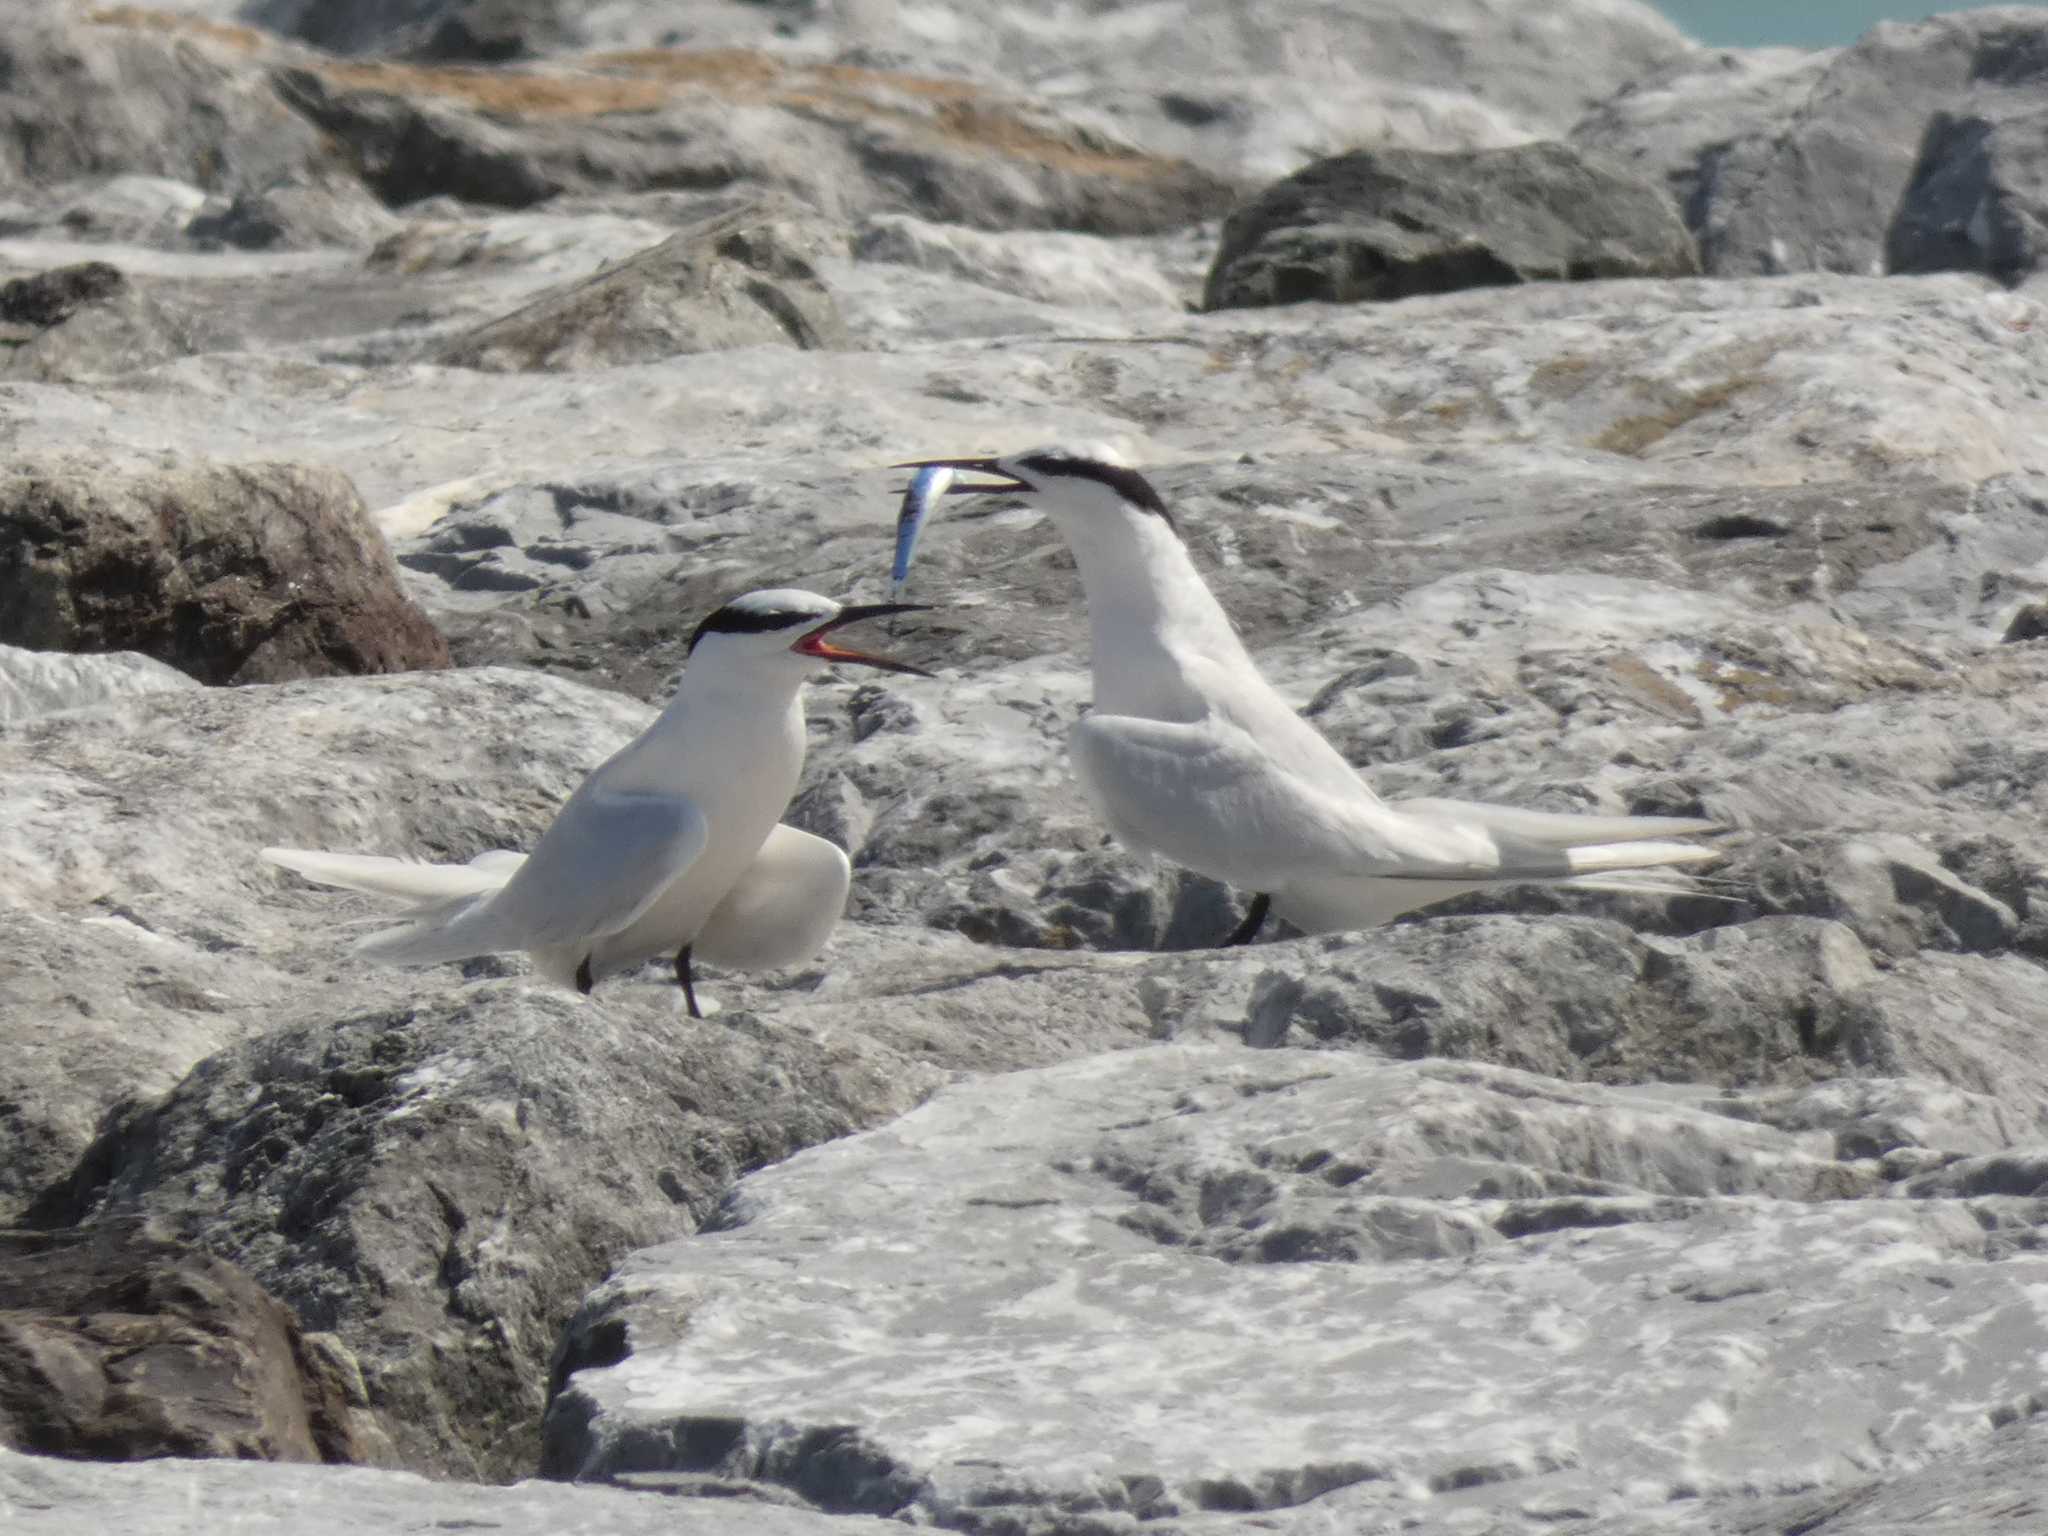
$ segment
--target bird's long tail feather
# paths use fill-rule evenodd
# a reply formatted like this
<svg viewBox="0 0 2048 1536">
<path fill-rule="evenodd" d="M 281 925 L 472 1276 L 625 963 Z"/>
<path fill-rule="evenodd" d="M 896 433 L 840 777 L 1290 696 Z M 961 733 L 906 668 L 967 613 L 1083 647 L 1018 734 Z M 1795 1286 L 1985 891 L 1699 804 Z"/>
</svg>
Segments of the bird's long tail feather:
<svg viewBox="0 0 2048 1536">
<path fill-rule="evenodd" d="M 1641 845 L 1726 830 L 1721 824 L 1707 819 L 1654 816 L 1602 816 L 1532 810 L 1494 804 L 1427 798 L 1392 802 L 1403 813 L 1470 826 L 1475 825 L 1519 843 L 1557 850 L 1578 850 L 1613 844 Z M 1639 863 L 1686 862 L 1713 856 L 1694 849 L 1692 860 L 1641 859 Z"/>
<path fill-rule="evenodd" d="M 1575 876 L 1535 882 L 1564 888 L 1612 893 L 1654 896 L 1689 896 L 1729 903 L 1739 902 L 1745 898 L 1729 884 L 1677 871 L 1647 870 L 1635 872 L 1620 871 L 1611 874 Z M 1507 881 L 1499 884 L 1530 883 Z"/>
<path fill-rule="evenodd" d="M 272 847 L 263 849 L 260 858 L 297 873 L 313 883 L 402 900 L 422 905 L 440 904 L 454 897 L 471 897 L 500 888 L 524 860 L 524 855 L 505 850 L 491 851 L 464 865 L 430 864 L 382 856 Z"/>
<path fill-rule="evenodd" d="M 1609 842 L 1561 848 L 1572 877 L 1692 865 L 1710 862 L 1720 857 L 1720 850 L 1699 844 L 1657 841 Z M 1510 867 L 1503 870 L 1504 876 L 1513 877 Z"/>
<path fill-rule="evenodd" d="M 367 935 L 352 946 L 356 953 L 390 964 L 425 965 L 465 959 L 506 947 L 502 935 L 494 931 L 490 900 L 526 860 L 523 854 L 506 850 L 492 850 L 463 865 L 428 864 L 381 856 L 267 847 L 260 855 L 269 862 L 294 871 L 314 883 L 410 902 L 402 923 Z"/>
<path fill-rule="evenodd" d="M 1277 911 L 1306 932 L 1326 932 L 1368 927 L 1470 892 L 1532 884 L 1645 896 L 1706 896 L 1733 901 L 1689 869 L 1720 857 L 1718 848 L 1667 839 L 1674 832 L 1716 829 L 1715 824 L 1676 818 L 1581 818 L 1515 811 L 1511 808 L 1433 802 L 1437 814 L 1487 822 L 1505 848 L 1497 873 L 1478 879 L 1394 874 L 1302 881 L 1274 894 Z M 1577 838 L 1565 837 L 1567 822 Z M 1401 802 L 1404 811 L 1418 802 Z M 1595 835 L 1608 840 L 1588 842 Z"/>
</svg>

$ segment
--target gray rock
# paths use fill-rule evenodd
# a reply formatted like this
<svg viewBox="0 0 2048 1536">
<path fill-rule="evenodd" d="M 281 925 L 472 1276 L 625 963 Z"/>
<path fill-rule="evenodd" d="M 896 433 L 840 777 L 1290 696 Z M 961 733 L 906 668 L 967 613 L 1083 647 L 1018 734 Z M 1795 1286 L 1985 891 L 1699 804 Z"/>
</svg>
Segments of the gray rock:
<svg viewBox="0 0 2048 1536">
<path fill-rule="evenodd" d="M 446 665 L 446 646 L 430 621 L 397 588 L 397 573 L 347 479 L 336 472 L 289 465 L 178 465 L 117 471 L 80 459 L 17 460 L 0 484 L 0 539 L 9 550 L 0 578 L 0 641 L 40 649 L 142 651 L 208 682 L 276 681 L 300 676 Z"/>
<path fill-rule="evenodd" d="M 95 261 L 50 271 L 0 284 L 0 321 L 41 330 L 56 326 L 72 318 L 80 309 L 111 299 L 126 288 L 126 280 L 116 267 Z"/>
<path fill-rule="evenodd" d="M 158 1108 L 113 1126 L 84 1164 L 108 1185 L 78 1184 L 41 1202 L 31 1219 L 69 1221 L 99 1202 L 116 1217 L 139 1204 L 188 1240 L 237 1257 L 313 1325 L 341 1333 L 362 1358 L 370 1399 L 410 1464 L 489 1478 L 524 1464 L 550 1345 L 565 1307 L 623 1251 L 693 1227 L 692 1207 L 705 1208 L 736 1170 L 851 1127 L 822 1076 L 787 1101 L 796 1119 L 778 1123 L 773 1091 L 797 1062 L 763 1063 L 729 1026 L 678 1031 L 667 997 L 648 988 L 642 1006 L 600 1014 L 571 998 L 488 983 L 462 999 L 272 1033 L 243 1051 L 217 1054 Z M 870 1113 L 914 1103 L 916 1084 L 898 1077 Z M 601 1207 L 586 1204 L 579 1191 L 592 1178 L 609 1188 Z M 242 1149 L 223 1165 L 216 1142 Z"/>
<path fill-rule="evenodd" d="M 1441 149 L 1492 146 L 1561 133 L 1581 111 L 1622 85 L 1694 51 L 1676 29 L 1650 6 L 1623 0 L 1555 5 L 1535 20 L 1494 0 L 1385 0 L 1365 11 L 1326 0 L 1289 0 L 1251 12 L 1180 0 L 1118 15 L 1106 47 L 1103 18 L 1094 13 L 1027 12 L 981 0 L 951 0 L 908 7 L 886 0 L 830 5 L 713 0 L 687 7 L 625 3 L 570 8 L 554 0 L 415 0 L 365 5 L 323 0 L 183 0 L 191 8 L 264 25 L 344 52 L 501 59 L 563 48 L 737 50 L 768 56 L 938 72 L 984 83 L 1030 86 L 1071 116 L 1166 155 L 1194 161 L 1222 174 L 1267 180 L 1365 141 Z"/>
<path fill-rule="evenodd" d="M 420 58 L 491 64 L 551 51 L 581 40 L 584 32 L 573 11 L 566 11 L 558 0 L 466 0 L 440 13 L 412 50 Z"/>
<path fill-rule="evenodd" d="M 291 986 L 287 974 L 269 965 L 239 966 L 235 953 L 243 941 L 218 927 L 192 935 L 166 935 L 137 917 L 124 898 L 130 887 L 154 882 L 108 859 L 112 849 L 63 841 L 66 809 L 107 789 L 70 780 L 70 776 L 29 770 L 10 787 L 9 808 L 25 825 L 11 829 L 9 905 L 0 918 L 11 961 L 0 977 L 0 1003 L 9 1018 L 36 1021 L 34 1030 L 17 1039 L 0 1071 L 0 1134 L 9 1154 L 0 1165 L 0 1212 L 14 1216 L 47 1186 L 70 1175 L 111 1109 L 166 1092 L 197 1062 L 250 1033 Z M 137 823 L 153 813 L 139 796 L 129 806 Z"/>
<path fill-rule="evenodd" d="M 1880 23 L 1854 45 L 1834 55 L 1787 119 L 1779 113 L 1723 146 L 1706 148 L 1690 215 L 1706 269 L 1719 274 L 1827 271 L 1874 273 L 1886 270 L 1889 239 L 1918 174 L 1936 171 L 1927 151 L 1937 142 L 1949 146 L 1939 159 L 1962 158 L 1953 174 L 1967 181 L 1970 153 L 1942 135 L 1930 141 L 1937 115 L 1998 121 L 2036 109 L 2043 76 L 2043 18 L 2035 7 L 1992 7 L 1911 24 Z M 1945 190 L 1930 185 L 1920 198 L 1920 217 L 1941 228 Z M 1924 238 L 1906 247 L 1924 256 Z"/>
<path fill-rule="evenodd" d="M 325 0 L 256 0 L 241 7 L 239 18 L 340 54 L 412 54 L 424 58 L 480 63 L 494 63 L 558 49 L 583 37 L 573 10 L 556 0 L 374 0 L 369 4 L 335 4 Z"/>
<path fill-rule="evenodd" d="M 1810 833 L 1791 833 L 1737 854 L 1728 874 L 1749 886 L 1757 909 L 1833 918 L 1846 924 L 1872 949 L 1888 955 L 1911 955 L 1921 950 L 1996 952 L 2014 947 L 2021 923 L 2013 906 L 1966 880 L 1944 864 L 1942 852 L 1917 839 L 1877 831 L 1848 837 L 1817 838 Z M 2023 907 L 2025 892 L 2007 889 Z"/>
<path fill-rule="evenodd" d="M 84 1464 L 0 1451 L 0 1516 L 57 1536 L 85 1536 L 117 1528 L 144 1536 L 200 1536 L 241 1525 L 266 1525 L 312 1536 L 352 1536 L 363 1531 L 490 1529 L 511 1536 L 889 1536 L 881 1522 L 829 1517 L 776 1503 L 771 1490 L 705 1482 L 703 1500 L 601 1487 L 573 1488 L 539 1481 L 479 1487 L 362 1466 L 324 1468 L 251 1462 L 152 1461 L 126 1464 Z"/>
<path fill-rule="evenodd" d="M 852 253 L 861 262 L 882 263 L 951 274 L 978 286 L 1052 305 L 1109 307 L 1127 312 L 1151 309 L 1178 311 L 1191 296 L 1131 242 L 1074 234 L 1011 231 L 1000 235 L 925 221 L 906 215 L 879 215 L 865 221 L 853 235 Z"/>
<path fill-rule="evenodd" d="M 1489 0 L 1435 5 L 1398 0 L 1365 8 L 1313 0 L 1236 11 L 1185 0 L 1121 19 L 1125 46 L 1104 49 L 1095 20 L 1077 12 L 1050 23 L 991 6 L 953 48 L 969 71 L 989 38 L 1004 69 L 1044 72 L 1042 88 L 1072 113 L 1095 112 L 1137 143 L 1226 172 L 1270 181 L 1313 161 L 1367 146 L 1437 151 L 1496 148 L 1562 135 L 1587 108 L 1626 84 L 1696 51 L 1661 14 L 1642 4 L 1558 5 L 1536 17 Z"/>
<path fill-rule="evenodd" d="M 79 239 L 132 241 L 150 245 L 169 244 L 206 203 L 206 194 L 190 183 L 161 176 L 124 174 L 101 179 L 60 185 L 49 190 L 44 203 L 47 213 L 37 224 L 57 228 Z"/>
<path fill-rule="evenodd" d="M 153 659 L 132 652 L 85 656 L 27 650 L 0 645 L 0 725 L 8 725 L 67 710 L 101 708 L 148 695 L 199 686 L 189 676 Z"/>
<path fill-rule="evenodd" d="M 1862 551 L 1846 534 L 1856 509 L 1923 525 L 1928 483 L 1954 487 L 2048 469 L 2027 418 L 2041 360 L 2021 344 L 2036 304 L 1957 274 L 1910 280 L 1531 285 L 1332 312 L 1310 307 L 1191 316 L 1031 306 L 1032 328 L 991 337 L 1022 304 L 992 308 L 989 289 L 879 262 L 858 263 L 862 351 L 805 354 L 806 410 L 781 426 L 790 357 L 749 352 L 558 378 L 472 375 L 452 400 L 444 376 L 389 366 L 418 360 L 422 345 L 515 307 L 537 290 L 578 276 L 575 238 L 587 230 L 601 256 L 626 255 L 646 223 L 580 215 L 545 236 L 546 214 L 509 217 L 498 238 L 439 230 L 445 260 L 408 283 L 326 257 L 186 257 L 178 271 L 210 308 L 231 313 L 255 351 L 160 371 L 146 391 L 147 412 L 111 407 L 137 395 L 87 387 L 47 392 L 19 429 L 23 447 L 179 448 L 204 457 L 337 461 L 406 534 L 449 507 L 518 484 L 754 484 L 801 517 L 859 532 L 866 553 L 835 565 L 830 590 L 870 564 L 892 503 L 885 465 L 907 442 L 985 445 L 992 415 L 1018 422 L 1017 441 L 1055 435 L 1117 438 L 1152 467 L 1178 465 L 1191 491 L 1228 472 L 1243 507 L 1277 509 L 1231 519 L 1300 539 L 1303 551 L 1360 537 L 1361 522 L 1329 510 L 1429 498 L 1444 515 L 1473 500 L 1562 542 L 1643 493 L 1682 494 L 1704 525 L 1721 495 L 1821 514 L 1776 540 L 1697 540 L 1700 562 L 1775 548 L 1788 573 L 1799 550 Z M 2011 591 L 2029 563 L 1971 543 L 1972 581 L 1995 560 Z M 983 327 L 953 338 L 918 326 L 927 306 L 947 325 L 971 311 Z M 990 525 L 957 512 L 933 532 L 933 547 Z M 1844 370 L 1830 360 L 1852 333 L 1870 366 Z M 1569 510 L 1559 526 L 1530 497 L 1537 480 Z M 679 448 L 675 422 L 691 422 L 709 448 Z M 1422 556 L 1396 545 L 1387 572 L 1415 570 Z M 1295 514 L 1332 517 L 1330 530 L 1292 521 Z M 1943 517 L 1970 516 L 1958 490 Z M 1906 524 L 1871 547 L 1903 542 Z M 195 266 L 221 262 L 203 285 Z"/>
<path fill-rule="evenodd" d="M 0 773 L 9 814 L 0 824 L 0 867 L 8 871 L 0 911 L 9 963 L 0 970 L 0 1016 L 34 1021 L 0 1061 L 0 1221 L 72 1171 L 109 1111 L 159 1099 L 207 1056 L 313 1011 L 331 1018 L 413 996 L 416 977 L 338 969 L 350 930 L 336 928 L 334 898 L 299 889 L 296 904 L 282 900 L 285 881 L 253 858 L 267 843 L 401 851 L 460 861 L 487 847 L 530 844 L 584 773 L 646 725 L 645 706 L 552 679 L 495 672 L 411 674 L 308 691 L 306 685 L 219 690 L 188 686 L 121 698 L 132 657 L 75 658 L 103 707 L 44 713 L 0 731 Z"/>
<path fill-rule="evenodd" d="M 1543 143 L 1454 156 L 1399 150 L 1361 151 L 1315 164 L 1274 185 L 1229 217 L 1201 302 L 1209 310 L 1321 301 L 1346 303 L 1544 280 L 1679 276 L 1699 270 L 1690 239 L 1661 188 L 1582 157 L 1563 143 Z"/>
<path fill-rule="evenodd" d="M 1850 1488 L 1777 1499 L 1708 1500 L 1681 1514 L 1674 1530 L 1713 1531 L 1719 1536 L 1775 1536 L 1794 1529 L 1815 1536 L 1895 1536 L 1934 1531 L 2018 1533 L 2039 1522 L 2042 1510 L 2037 1467 L 2048 1446 L 2048 1416 L 2035 1407 L 2017 1406 L 1992 1413 L 1993 1431 L 1954 1448 L 1932 1465 L 1892 1479 L 1864 1481 Z M 1624 1527 L 1601 1525 L 1590 1528 L 1600 1536 L 1620 1536 Z"/>
<path fill-rule="evenodd" d="M 1573 125 L 1569 137 L 1574 146 L 1624 165 L 1643 177 L 1662 180 L 1689 226 L 1697 233 L 1715 166 L 1734 144 L 1788 128 L 1835 55 L 1835 50 L 1811 51 L 1788 48 L 1697 50 L 1631 81 Z"/>
<path fill-rule="evenodd" d="M 291 250 L 330 247 L 367 248 L 388 237 L 400 226 L 356 179 L 330 172 L 295 175 L 259 190 L 242 193 L 224 205 L 197 213 L 182 230 L 185 238 L 202 249 L 225 246 L 248 250 Z"/>
<path fill-rule="evenodd" d="M 691 1231 L 736 1176 L 808 1144 L 903 1113 L 955 1069 L 1043 1059 L 1128 1039 L 1130 1012 L 1064 1018 L 1087 985 L 1077 976 L 1046 997 L 1025 989 L 1007 1006 L 983 997 L 973 1024 L 919 999 L 920 988 L 961 986 L 979 964 L 960 945 L 917 967 L 916 950 L 900 944 L 868 965 L 896 972 L 893 997 L 785 999 L 772 1020 L 733 1008 L 707 1025 L 681 1016 L 672 985 L 614 986 L 594 1004 L 564 992 L 436 976 L 412 983 L 418 1002 L 279 1029 L 211 1057 L 159 1105 L 116 1118 L 82 1160 L 78 1177 L 42 1196 L 29 1215 L 39 1225 L 146 1213 L 171 1232 L 244 1265 L 311 1327 L 336 1332 L 360 1357 L 371 1407 L 407 1465 L 498 1478 L 529 1464 L 553 1340 L 577 1299 L 629 1250 Z"/>
<path fill-rule="evenodd" d="M 1993 121 L 1980 116 L 1937 113 L 1928 125 L 1920 159 L 1886 241 L 1886 266 L 1891 272 L 1980 271 L 2014 285 L 2038 268 L 2048 247 L 2048 110 Z"/>
<path fill-rule="evenodd" d="M 118 172 L 168 178 L 208 191 L 234 192 L 259 188 L 328 156 L 316 130 L 283 106 L 253 55 L 263 52 L 260 33 L 138 8 L 116 7 L 88 14 L 59 0 L 26 0 L 15 7 L 0 47 L 0 185 L 46 185 Z"/>
<path fill-rule="evenodd" d="M 589 66 L 509 75 L 345 61 L 268 42 L 260 32 L 194 19 L 118 8 L 86 23 L 52 0 L 41 0 L 30 25 L 9 40 L 13 96 L 0 96 L 0 181 L 36 183 L 111 171 L 174 177 L 209 192 L 251 196 L 330 171 L 337 154 L 382 202 L 396 207 L 443 195 L 501 207 L 524 208 L 569 191 L 780 187 L 833 214 L 894 210 L 983 227 L 1069 228 L 1114 233 L 1176 227 L 1222 212 L 1244 189 L 1238 178 L 1137 148 L 1103 124 L 1078 123 L 995 76 L 985 84 L 851 64 L 827 66 L 766 51 L 745 58 L 652 51 L 598 57 Z"/>
<path fill-rule="evenodd" d="M 1670 1501 L 1919 1470 L 1976 1441 L 2035 1388 L 2022 1357 L 2044 1340 L 2024 1291 L 2040 1276 L 2039 1205 L 1996 1194 L 1871 1201 L 1872 1170 L 1831 1160 L 1827 1141 L 1726 1116 L 1687 1091 L 1573 1088 L 1499 1069 L 1294 1052 L 1247 1056 L 1167 1045 L 949 1089 L 887 1130 L 815 1149 L 746 1181 L 706 1234 L 637 1255 L 584 1306 L 565 1344 L 566 1382 L 549 1412 L 544 1468 L 582 1478 L 664 1470 L 780 1481 L 824 1509 L 883 1513 L 958 1529 L 1082 1530 L 1114 1522 L 1300 1508 L 1322 1528 L 1448 1530 L 1483 1513 L 1496 1531 L 1555 1529 L 1557 1517 L 1651 1520 Z M 1893 1369 L 1879 1376 L 1838 1365 L 1860 1348 L 1882 1348 Z M 946 1255 L 942 1266 L 905 1266 L 904 1252 Z"/>
<path fill-rule="evenodd" d="M 1842 928 L 1806 920 L 1753 921 L 1682 940 L 1639 940 L 1617 924 L 1499 918 L 1443 919 L 1397 927 L 1362 951 L 1328 945 L 1313 959 L 1279 950 L 1252 986 L 1243 1026 L 1248 1043 L 1266 1046 L 1318 1042 L 1358 1044 L 1399 1058 L 1454 1057 L 1486 1060 L 1566 1078 L 1594 1077 L 1608 1081 L 1797 1082 L 1827 1072 L 1868 1066 L 1877 1042 L 1856 1036 L 1850 1022 L 1857 997 L 1877 976 L 1868 953 Z"/>
<path fill-rule="evenodd" d="M 135 287 L 117 267 L 96 260 L 0 282 L 0 344 L 8 347 L 0 362 L 0 375 L 43 381 L 59 381 L 126 372 L 193 352 L 200 346 L 199 328 L 190 316 Z"/>
<path fill-rule="evenodd" d="M 2048 637 L 2048 604 L 2032 603 L 2024 606 L 2014 615 L 2002 638 L 2007 643 L 2019 643 Z"/>
<path fill-rule="evenodd" d="M 277 89 L 293 109 L 345 147 L 366 183 L 390 206 L 441 196 L 507 208 L 528 208 L 563 193 L 684 188 L 698 191 L 778 189 L 834 216 L 888 209 L 984 228 L 1048 228 L 1119 234 L 1179 227 L 1222 212 L 1240 194 L 1240 184 L 1066 121 L 1014 92 L 853 66 L 822 67 L 761 56 L 746 63 L 655 53 L 620 56 L 594 71 L 499 76 L 425 71 L 397 65 L 317 64 L 280 71 Z"/>
<path fill-rule="evenodd" d="M 345 1348 L 304 1334 L 294 1317 L 233 1266 L 135 1232 L 54 1235 L 0 1234 L 0 1442 L 17 1450 L 106 1461 L 171 1456 L 329 1462 L 370 1460 L 384 1448 L 371 1427 L 358 1428 L 360 1384 Z"/>
<path fill-rule="evenodd" d="M 824 232 L 787 202 L 750 203 L 691 225 L 655 247 L 574 285 L 544 293 L 514 314 L 487 323 L 454 340 L 440 355 L 446 365 L 495 371 L 535 370 L 568 371 L 655 361 L 674 355 L 756 345 L 780 345 L 809 349 L 847 345 L 846 328 L 815 267 L 828 248 Z"/>
</svg>

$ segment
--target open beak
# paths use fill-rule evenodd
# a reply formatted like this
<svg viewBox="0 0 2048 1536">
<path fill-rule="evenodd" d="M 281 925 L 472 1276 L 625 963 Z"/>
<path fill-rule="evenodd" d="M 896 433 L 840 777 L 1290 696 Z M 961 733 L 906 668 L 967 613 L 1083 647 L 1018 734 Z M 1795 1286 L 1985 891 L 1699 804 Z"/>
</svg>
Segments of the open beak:
<svg viewBox="0 0 2048 1536">
<path fill-rule="evenodd" d="M 891 468 L 944 468 L 956 471 L 992 477 L 999 483 L 953 483 L 946 488 L 947 494 L 1029 493 L 1034 490 L 1032 486 L 1001 469 L 997 460 L 991 457 L 977 458 L 942 458 L 896 464 Z"/>
<path fill-rule="evenodd" d="M 836 616 L 806 633 L 790 647 L 794 653 L 833 663 L 857 663 L 887 671 L 927 677 L 933 676 L 929 671 L 910 663 L 835 645 L 826 636 L 844 626 L 863 620 L 928 609 L 930 605 L 892 602 L 845 606 Z"/>
</svg>

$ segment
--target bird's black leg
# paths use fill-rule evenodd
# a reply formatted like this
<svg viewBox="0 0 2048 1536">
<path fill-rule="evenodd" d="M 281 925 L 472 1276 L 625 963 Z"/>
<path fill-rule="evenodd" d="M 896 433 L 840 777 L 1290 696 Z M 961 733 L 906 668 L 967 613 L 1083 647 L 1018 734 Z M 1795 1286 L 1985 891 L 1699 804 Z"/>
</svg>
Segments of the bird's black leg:
<svg viewBox="0 0 2048 1536">
<path fill-rule="evenodd" d="M 576 987 L 581 994 L 588 995 L 593 991 L 594 983 L 590 958 L 587 954 L 579 964 L 574 978 Z"/>
<path fill-rule="evenodd" d="M 697 1020 L 703 1017 L 695 996 L 691 963 L 691 946 L 686 944 L 678 951 L 675 961 L 675 975 L 685 995 L 689 1016 Z"/>
<path fill-rule="evenodd" d="M 1272 899 L 1268 893 L 1256 893 L 1243 921 L 1224 942 L 1222 947 L 1231 947 L 1249 944 L 1261 930 L 1267 918 Z"/>
</svg>

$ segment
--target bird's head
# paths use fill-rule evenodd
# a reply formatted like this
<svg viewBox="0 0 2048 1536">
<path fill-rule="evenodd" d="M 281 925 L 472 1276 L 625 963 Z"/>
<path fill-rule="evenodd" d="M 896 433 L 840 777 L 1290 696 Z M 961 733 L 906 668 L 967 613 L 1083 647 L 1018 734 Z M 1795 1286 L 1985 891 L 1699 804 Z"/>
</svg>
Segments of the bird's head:
<svg viewBox="0 0 2048 1536">
<path fill-rule="evenodd" d="M 701 621 L 689 640 L 688 655 L 694 665 L 714 664 L 722 668 L 793 669 L 796 676 L 806 675 L 827 664 L 857 664 L 894 672 L 930 677 L 927 671 L 910 663 L 841 646 L 829 638 L 836 630 L 859 621 L 922 609 L 928 605 L 896 603 L 842 605 L 817 594 L 799 589 L 767 589 L 749 592 L 724 604 Z"/>
<path fill-rule="evenodd" d="M 1111 448 L 1101 445 L 1061 445 L 990 457 L 922 460 L 894 467 L 950 469 L 957 477 L 944 488 L 947 494 L 1003 493 L 1024 495 L 1047 512 L 1071 540 L 1115 521 L 1133 519 L 1177 533 L 1176 525 L 1162 497 L 1150 482 Z M 963 473 L 983 477 L 971 482 L 956 478 Z"/>
</svg>

